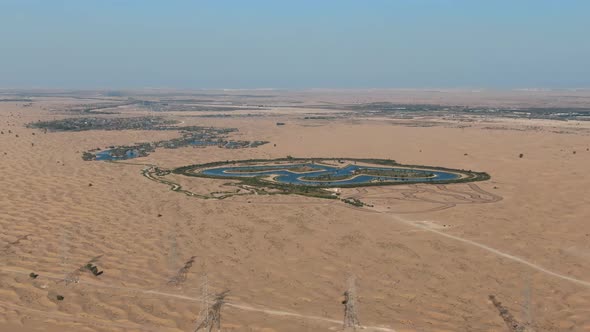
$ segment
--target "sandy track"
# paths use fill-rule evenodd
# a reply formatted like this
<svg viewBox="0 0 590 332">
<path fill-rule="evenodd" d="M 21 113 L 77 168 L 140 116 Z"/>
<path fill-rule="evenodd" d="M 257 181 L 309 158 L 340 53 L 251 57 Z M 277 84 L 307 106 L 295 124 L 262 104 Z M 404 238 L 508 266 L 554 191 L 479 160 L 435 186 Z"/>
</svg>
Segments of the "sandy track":
<svg viewBox="0 0 590 332">
<path fill-rule="evenodd" d="M 368 193 L 367 190 L 358 190 L 351 197 L 363 200 L 368 199 L 376 200 L 391 199 L 403 202 L 413 202 L 434 204 L 437 206 L 427 208 L 409 211 L 394 211 L 398 214 L 402 214 L 423 213 L 440 211 L 452 208 L 458 205 L 495 203 L 504 199 L 500 196 L 481 189 L 477 184 L 471 183 L 463 190 L 454 189 L 460 185 L 438 185 L 434 186 L 424 185 L 411 185 L 407 187 L 397 188 L 383 188 L 381 193 Z"/>
<path fill-rule="evenodd" d="M 482 189 L 476 184 L 471 183 L 466 185 L 477 194 L 475 194 L 459 190 L 449 189 L 447 185 L 435 185 L 440 190 L 438 192 L 422 185 L 412 185 L 413 189 L 402 191 L 404 198 L 408 200 L 419 201 L 442 204 L 441 207 L 420 211 L 421 212 L 429 212 L 438 211 L 454 207 L 458 204 L 478 204 L 493 203 L 503 200 L 502 196 L 491 193 Z M 549 270 L 543 267 L 525 260 L 521 258 L 501 251 L 477 242 L 439 231 L 416 222 L 407 220 L 392 213 L 393 218 L 408 225 L 448 238 L 468 244 L 482 249 L 504 258 L 520 263 L 548 275 L 581 285 L 590 288 L 590 282 L 578 279 Z M 450 203 L 439 200 L 417 197 L 416 194 L 425 192 L 445 195 L 459 200 L 459 202 Z M 370 195 L 366 195 L 368 191 L 364 188 L 360 188 L 355 195 L 350 196 L 356 198 L 371 197 Z M 268 202 L 267 204 L 294 204 L 287 202 Z M 364 212 L 366 208 L 361 208 L 349 207 Z M 256 204 L 265 204 L 261 201 Z M 296 204 L 306 204 L 297 202 Z"/>
<path fill-rule="evenodd" d="M 580 285 L 590 289 L 590 281 L 581 280 L 570 276 L 555 272 L 521 258 L 480 243 L 467 239 L 449 234 L 424 225 L 420 222 L 412 221 L 400 217 L 397 212 L 378 211 L 372 210 L 376 212 L 390 215 L 397 221 L 424 231 L 430 232 L 446 238 L 461 242 L 487 251 L 499 256 L 521 264 L 550 276 Z M 401 194 L 408 199 L 427 202 L 445 204 L 440 208 L 436 208 L 433 210 L 440 210 L 456 206 L 458 204 L 473 204 L 494 203 L 503 200 L 502 196 L 488 192 L 482 189 L 476 184 L 470 183 L 468 185 L 471 190 L 475 191 L 478 195 L 458 190 L 450 189 L 445 185 L 437 185 L 436 188 L 445 193 L 445 195 L 454 197 L 464 201 L 450 204 L 437 200 L 416 197 L 417 193 L 421 192 L 440 193 L 431 189 L 422 187 L 413 189 L 408 192 L 403 190 Z M 363 196 L 366 190 L 358 193 L 354 198 L 372 197 L 369 195 Z M 447 193 L 449 192 L 463 195 L 467 195 L 470 199 L 466 201 L 465 196 L 459 196 Z M 370 208 L 356 208 L 356 210 L 367 210 Z M 434 209 L 432 209 L 419 212 L 430 212 Z"/>
<path fill-rule="evenodd" d="M 417 222 L 408 220 L 394 214 L 390 214 L 395 220 L 403 223 L 438 235 L 447 238 L 480 248 L 496 255 L 513 261 L 527 266 L 538 271 L 551 276 L 580 285 L 587 288 L 590 288 L 590 282 L 588 281 L 578 279 L 559 273 L 550 270 L 521 258 L 501 251 L 483 244 L 467 239 L 456 236 L 428 227 L 424 226 Z"/>
<path fill-rule="evenodd" d="M 256 307 L 250 305 L 228 301 L 225 306 L 240 310 L 262 313 L 273 316 L 282 316 L 329 323 L 342 324 L 342 320 L 310 315 L 306 315 L 294 312 L 266 308 Z M 79 281 L 79 284 L 95 288 L 103 288 L 121 291 L 127 291 L 140 294 L 153 295 L 195 302 L 202 302 L 203 298 L 184 295 L 161 291 L 153 289 L 145 289 L 123 286 L 118 286 L 86 281 Z M 82 322 L 88 321 L 90 319 L 79 319 L 63 313 L 55 313 L 23 307 L 0 301 L 0 306 L 14 307 L 20 310 L 25 310 L 48 317 L 59 318 Z M 168 329 L 158 327 L 157 329 L 138 325 L 110 323 L 107 321 L 102 321 L 95 320 L 98 324 L 106 326 L 111 326 L 127 328 L 136 328 L 148 331 L 165 331 L 170 329 Z M 28 275 L 30 272 L 8 267 L 0 267 L 0 271 L 13 274 Z M 362 326 L 365 331 L 374 331 L 395 332 L 395 330 L 390 328 L 374 326 Z M 53 274 L 43 273 L 39 280 L 44 278 L 55 281 L 57 283 L 62 282 L 64 277 Z"/>
<path fill-rule="evenodd" d="M 211 125 L 240 127 L 249 139 L 264 137 L 278 144 L 245 152 L 210 149 L 163 150 L 145 159 L 146 163 L 174 165 L 232 159 L 280 157 L 288 153 L 296 155 L 375 155 L 426 164 L 456 165 L 489 171 L 494 180 L 477 185 L 504 196 L 501 204 L 460 203 L 490 198 L 463 184 L 448 186 L 448 192 L 432 186 L 425 188 L 371 188 L 365 194 L 386 212 L 380 215 L 339 202 L 292 196 L 247 196 L 220 201 L 195 199 L 169 191 L 169 187 L 143 179 L 138 173 L 145 165 L 118 167 L 114 164 L 81 162 L 79 150 L 152 139 L 153 132 L 59 133 L 45 134 L 12 125 L 13 119 L 6 116 L 0 124 L 5 133 L 0 139 L 3 189 L 0 195 L 0 245 L 2 266 L 21 270 L 23 274 L 0 273 L 0 299 L 36 312 L 0 304 L 0 329 L 26 331 L 43 321 L 49 331 L 93 331 L 160 330 L 190 331 L 200 305 L 190 294 L 163 285 L 189 256 L 199 254 L 206 266 L 196 266 L 192 273 L 208 272 L 214 289 L 232 289 L 230 303 L 255 309 L 227 307 L 223 323 L 229 330 L 280 331 L 336 331 L 342 324 L 328 321 L 341 316 L 342 277 L 351 270 L 358 275 L 361 299 L 360 317 L 362 323 L 391 326 L 403 331 L 500 331 L 506 327 L 486 297 L 493 293 L 520 319 L 527 315 L 528 302 L 538 331 L 590 331 L 590 288 L 529 267 L 523 261 L 566 277 L 587 282 L 589 197 L 586 170 L 590 156 L 586 151 L 587 142 L 578 135 L 523 131 L 485 131 L 472 129 L 411 128 L 373 123 L 330 123 L 319 129 L 296 126 L 274 127 L 277 120 L 197 119 Z M 48 273 L 61 276 L 97 254 L 104 253 L 105 275 L 98 279 L 86 274 L 81 283 L 64 289 L 66 300 L 60 303 L 47 297 L 47 291 L 28 278 L 28 273 Z M 218 190 L 218 184 L 205 180 L 181 182 L 187 189 L 207 193 Z M 410 215 L 427 209 L 451 206 L 415 200 L 424 198 L 454 204 L 458 207 L 434 214 Z M 533 170 L 538 170 L 541 181 L 524 181 Z M 39 116 L 27 110 L 21 114 L 34 122 Z M 459 240 L 434 233 L 430 228 L 465 239 Z M 199 282 L 189 276 L 185 291 Z M 529 286 L 533 295 L 527 300 L 522 294 Z M 406 226 L 398 217 L 423 227 Z M 90 318 L 86 324 L 66 318 Z M 440 230 L 442 223 L 460 227 Z M 404 196 L 401 190 L 418 192 Z M 123 290 L 106 286 L 130 286 Z M 309 317 L 285 316 L 284 312 Z M 451 143 L 441 148 L 441 139 Z M 42 316 L 44 312 L 63 316 Z M 107 325 L 109 320 L 122 326 Z M 267 315 L 260 310 L 276 311 Z M 199 124 L 189 118 L 186 123 Z"/>
<path fill-rule="evenodd" d="M 408 200 L 442 204 L 441 207 L 420 211 L 421 212 L 429 212 L 438 211 L 454 207 L 458 204 L 478 204 L 493 203 L 503 200 L 502 196 L 491 193 L 482 189 L 476 184 L 471 183 L 467 186 L 478 194 L 452 189 L 445 185 L 436 185 L 437 191 L 421 185 L 413 185 L 412 189 L 401 192 L 405 199 Z M 523 259 L 471 240 L 466 239 L 436 230 L 416 222 L 410 221 L 393 214 L 393 218 L 406 224 L 441 236 L 465 243 L 485 250 L 502 257 L 525 265 L 536 270 L 549 275 L 590 288 L 590 282 L 578 279 L 552 271 Z M 416 194 L 425 192 L 442 195 L 454 198 L 459 201 L 451 203 L 439 200 L 417 197 Z M 352 197 L 357 198 L 370 197 L 370 195 L 366 195 L 368 191 L 364 188 L 360 188 Z M 272 204 L 294 204 L 287 202 L 272 202 Z M 360 211 L 363 211 L 367 209 L 350 207 Z M 306 203 L 296 203 L 300 205 Z"/>
</svg>

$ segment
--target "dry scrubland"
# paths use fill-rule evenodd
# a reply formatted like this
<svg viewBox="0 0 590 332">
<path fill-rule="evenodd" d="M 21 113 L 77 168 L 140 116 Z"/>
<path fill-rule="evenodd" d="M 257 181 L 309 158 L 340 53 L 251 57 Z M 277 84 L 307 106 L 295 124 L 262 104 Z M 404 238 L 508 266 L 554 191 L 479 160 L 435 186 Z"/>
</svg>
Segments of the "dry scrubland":
<svg viewBox="0 0 590 332">
<path fill-rule="evenodd" d="M 0 102 L 0 216 L 0 331 L 193 331 L 201 306 L 201 285 L 206 272 L 210 292 L 230 290 L 222 315 L 223 331 L 337 331 L 342 329 L 342 297 L 349 274 L 357 277 L 360 322 L 370 330 L 411 331 L 500 331 L 508 329 L 487 296 L 494 294 L 521 323 L 529 322 L 534 331 L 590 331 L 590 166 L 590 122 L 477 118 L 466 124 L 437 118 L 403 120 L 358 118 L 302 120 L 304 113 L 331 113 L 327 110 L 267 107 L 255 117 L 199 118 L 190 112 L 171 112 L 163 115 L 192 124 L 239 128 L 231 137 L 272 142 L 254 149 L 186 148 L 172 150 L 160 149 L 147 157 L 129 161 L 169 168 L 228 159 L 311 157 L 391 158 L 403 163 L 487 171 L 493 178 L 474 187 L 464 184 L 439 186 L 413 185 L 345 189 L 342 194 L 373 204 L 374 208 L 356 208 L 338 201 L 295 196 L 237 196 L 222 200 L 203 200 L 170 191 L 168 187 L 141 177 L 142 165 L 82 161 L 80 153 L 91 148 L 171 138 L 178 134 L 170 131 L 99 131 L 46 133 L 23 127 L 28 122 L 73 116 L 48 110 L 83 101 L 65 98 L 36 98 L 30 108 L 14 102 Z M 174 180 L 196 192 L 226 191 L 225 181 L 174 176 Z M 96 264 L 105 273 L 97 277 L 88 272 L 82 273 L 78 284 L 59 281 L 97 255 L 103 255 Z M 542 103 L 553 98 L 510 93 L 504 99 Z M 357 92 L 358 100 L 381 100 L 387 92 Z M 185 277 L 169 282 L 192 256 L 197 256 Z M 319 91 L 312 96 L 317 100 L 336 100 L 342 93 Z M 142 108 L 126 107 L 116 110 L 128 116 L 150 113 Z M 412 101 L 437 94 L 406 92 Z M 292 100 L 302 97 L 293 92 L 280 100 Z M 478 99 L 454 92 L 458 100 Z M 435 123 L 427 127 L 415 126 L 421 122 Z M 40 275 L 35 279 L 28 277 L 31 271 Z M 403 90 L 390 93 L 402 97 Z"/>
</svg>

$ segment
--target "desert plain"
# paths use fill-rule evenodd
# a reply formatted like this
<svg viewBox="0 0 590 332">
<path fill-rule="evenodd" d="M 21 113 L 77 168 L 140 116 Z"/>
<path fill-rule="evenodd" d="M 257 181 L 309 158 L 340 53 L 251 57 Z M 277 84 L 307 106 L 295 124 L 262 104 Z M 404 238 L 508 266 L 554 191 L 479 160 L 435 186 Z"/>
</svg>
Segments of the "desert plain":
<svg viewBox="0 0 590 332">
<path fill-rule="evenodd" d="M 581 116 L 563 118 L 556 109 L 576 110 L 590 108 L 590 90 L 535 91 L 385 90 L 328 90 L 182 91 L 154 90 L 113 93 L 102 91 L 0 91 L 0 331 L 194 331 L 212 300 L 206 296 L 228 291 L 221 313 L 221 331 L 343 331 L 343 294 L 355 279 L 356 311 L 362 331 L 590 331 L 590 120 Z M 334 157 L 391 159 L 409 165 L 427 165 L 487 172 L 492 179 L 473 183 L 377 186 L 339 189 L 339 198 L 355 198 L 368 204 L 360 208 L 338 200 L 294 195 L 260 195 L 236 189 L 234 180 L 207 179 L 170 174 L 165 178 L 199 195 L 235 191 L 241 195 L 205 199 L 170 190 L 170 186 L 141 176 L 145 167 L 173 168 L 216 161 L 283 158 L 287 156 L 306 158 Z M 143 129 L 56 131 L 29 126 L 34 123 L 73 118 L 123 118 L 148 116 L 176 120 L 178 125 L 235 128 L 229 139 L 269 142 L 258 147 L 229 149 L 216 146 L 159 148 L 143 157 L 111 162 L 82 159 L 83 151 L 177 138 L 179 131 Z M 103 273 L 98 276 L 83 268 L 91 259 Z M 489 296 L 502 303 L 503 315 Z M 534 116 L 539 108 L 548 116 Z M 517 323 L 510 328 L 506 318 Z"/>
</svg>

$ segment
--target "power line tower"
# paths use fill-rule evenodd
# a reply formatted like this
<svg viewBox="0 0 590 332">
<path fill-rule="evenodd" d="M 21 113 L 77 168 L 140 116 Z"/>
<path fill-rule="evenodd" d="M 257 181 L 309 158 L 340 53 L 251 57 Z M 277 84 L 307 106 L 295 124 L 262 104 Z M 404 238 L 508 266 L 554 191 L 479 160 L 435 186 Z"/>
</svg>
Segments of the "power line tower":
<svg viewBox="0 0 590 332">
<path fill-rule="evenodd" d="M 202 285 L 202 307 L 195 332 L 202 331 L 210 332 L 217 331 L 217 332 L 221 331 L 221 310 L 225 302 L 225 298 L 229 292 L 228 290 L 215 294 L 211 302 L 209 299 L 208 278 L 205 273 Z"/>
<path fill-rule="evenodd" d="M 205 272 L 202 277 L 201 292 L 201 310 L 199 314 L 199 321 L 202 322 L 208 322 L 210 319 L 209 314 L 210 310 L 209 305 L 209 297 L 208 276 Z M 198 331 L 199 327 L 197 327 L 196 331 Z"/>
<path fill-rule="evenodd" d="M 347 289 L 344 293 L 344 300 L 342 303 L 344 306 L 344 318 L 343 325 L 344 331 L 355 331 L 361 326 L 358 319 L 358 315 L 356 287 L 356 280 L 354 276 L 349 276 L 347 283 Z"/>
</svg>

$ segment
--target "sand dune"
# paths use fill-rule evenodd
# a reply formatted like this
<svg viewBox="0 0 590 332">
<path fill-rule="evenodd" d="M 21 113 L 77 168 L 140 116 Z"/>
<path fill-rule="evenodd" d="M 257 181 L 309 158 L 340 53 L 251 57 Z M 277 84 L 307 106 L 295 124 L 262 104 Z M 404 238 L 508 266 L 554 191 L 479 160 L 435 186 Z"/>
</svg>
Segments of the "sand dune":
<svg viewBox="0 0 590 332">
<path fill-rule="evenodd" d="M 55 113 L 40 108 L 59 101 L 38 101 L 30 108 L 0 102 L 0 185 L 0 331 L 192 331 L 201 309 L 202 282 L 206 273 L 210 292 L 231 290 L 223 314 L 224 331 L 337 331 L 342 329 L 342 298 L 348 274 L 356 275 L 360 299 L 359 318 L 368 331 L 503 331 L 506 326 L 487 297 L 493 293 L 520 321 L 529 321 L 536 331 L 590 331 L 590 207 L 588 166 L 590 162 L 588 123 L 579 123 L 575 133 L 558 133 L 556 129 L 575 127 L 572 123 L 545 120 L 513 121 L 492 118 L 460 128 L 446 122 L 430 127 L 411 127 L 395 122 L 366 119 L 309 122 L 283 108 L 272 109 L 273 116 L 252 118 L 199 118 L 183 115 L 185 123 L 239 128 L 234 138 L 272 141 L 256 149 L 227 150 L 214 147 L 203 148 L 159 149 L 148 157 L 136 159 L 137 165 L 82 161 L 80 152 L 97 147 L 175 137 L 178 133 L 148 131 L 48 133 L 23 127 L 29 122 L 56 118 Z M 474 187 L 464 184 L 437 186 L 421 185 L 346 189 L 341 193 L 373 204 L 374 208 L 355 208 L 342 202 L 295 196 L 237 196 L 219 200 L 204 200 L 172 192 L 168 186 L 141 177 L 142 164 L 153 164 L 168 168 L 220 160 L 283 157 L 287 155 L 318 157 L 333 156 L 391 158 L 406 163 L 478 170 L 490 173 L 493 178 Z M 203 193 L 235 189 L 222 180 L 190 178 L 170 176 L 190 190 Z M 105 273 L 97 277 L 88 272 L 81 273 L 79 282 L 66 285 L 63 278 L 97 255 L 103 255 L 97 264 Z M 167 283 L 191 256 L 197 256 L 184 281 L 174 285 Z M 36 280 L 29 277 L 31 271 L 40 275 Z M 504 129 L 488 130 L 490 124 Z M 277 120 L 288 124 L 277 128 Z"/>
</svg>

